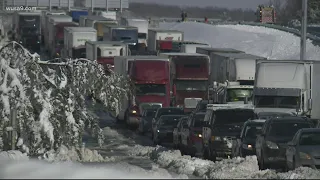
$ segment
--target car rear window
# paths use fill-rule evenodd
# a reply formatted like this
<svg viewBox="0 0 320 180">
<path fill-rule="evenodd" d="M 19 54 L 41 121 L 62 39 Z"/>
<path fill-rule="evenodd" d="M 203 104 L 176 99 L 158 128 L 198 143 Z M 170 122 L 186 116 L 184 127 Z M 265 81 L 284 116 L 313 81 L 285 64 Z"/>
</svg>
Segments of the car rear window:
<svg viewBox="0 0 320 180">
<path fill-rule="evenodd" d="M 182 109 L 174 108 L 172 109 L 159 109 L 159 111 L 157 115 L 157 117 L 159 117 L 163 115 L 184 115 L 184 111 Z"/>
<path fill-rule="evenodd" d="M 296 133 L 299 130 L 303 128 L 309 128 L 312 126 L 308 123 L 302 122 L 277 122 L 272 124 L 269 131 L 268 136 L 275 137 L 293 137 Z"/>
</svg>

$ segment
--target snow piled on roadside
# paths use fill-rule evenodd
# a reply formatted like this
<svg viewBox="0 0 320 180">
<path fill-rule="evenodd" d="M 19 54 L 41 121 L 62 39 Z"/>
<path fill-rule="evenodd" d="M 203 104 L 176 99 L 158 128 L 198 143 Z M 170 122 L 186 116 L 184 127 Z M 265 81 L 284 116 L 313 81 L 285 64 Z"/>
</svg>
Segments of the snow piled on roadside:
<svg viewBox="0 0 320 180">
<path fill-rule="evenodd" d="M 131 155 L 136 156 L 147 156 L 162 167 L 167 168 L 176 172 L 180 174 L 192 175 L 203 178 L 216 179 L 260 179 L 258 178 L 267 179 L 314 179 L 320 177 L 320 171 L 309 168 L 301 167 L 295 170 L 284 173 L 278 173 L 274 170 L 266 170 L 260 171 L 258 167 L 256 156 L 249 156 L 245 158 L 241 158 L 239 157 L 231 159 L 225 159 L 221 161 L 214 162 L 197 158 L 192 157 L 187 155 L 182 156 L 179 150 L 169 150 L 161 146 L 153 147 L 148 147 L 137 145 L 131 148 Z"/>
<path fill-rule="evenodd" d="M 161 172 L 151 171 L 147 171 L 141 168 L 127 164 L 102 164 L 99 166 L 87 166 L 77 163 L 66 162 L 50 163 L 44 161 L 36 160 L 27 160 L 23 161 L 13 161 L 2 163 L 5 161 L 0 161 L 0 177 L 4 179 L 7 178 L 17 178 L 30 179 L 39 178 L 43 179 L 50 178 L 50 179 L 57 178 L 57 179 L 62 178 L 66 179 L 70 178 L 89 179 L 109 179 L 120 178 L 127 179 L 125 178 L 134 179 L 150 179 L 163 178 L 170 179 L 172 178 L 169 173 L 163 174 Z"/>
</svg>

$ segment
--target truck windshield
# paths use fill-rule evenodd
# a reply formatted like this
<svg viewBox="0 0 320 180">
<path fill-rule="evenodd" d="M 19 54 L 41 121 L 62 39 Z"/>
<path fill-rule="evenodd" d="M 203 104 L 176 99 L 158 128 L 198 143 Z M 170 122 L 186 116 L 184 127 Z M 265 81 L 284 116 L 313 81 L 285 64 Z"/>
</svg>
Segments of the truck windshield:
<svg viewBox="0 0 320 180">
<path fill-rule="evenodd" d="M 179 91 L 206 91 L 207 89 L 207 81 L 177 81 L 175 82 L 176 84 L 176 90 Z"/>
<path fill-rule="evenodd" d="M 300 103 L 300 97 L 280 96 L 256 96 L 255 99 L 255 106 L 258 107 L 264 107 L 281 108 L 294 108 L 294 109 L 298 107 Z"/>
<path fill-rule="evenodd" d="M 20 32 L 21 30 L 21 34 L 38 34 L 39 32 L 38 33 L 38 28 L 34 27 L 25 27 L 21 28 Z"/>
<path fill-rule="evenodd" d="M 244 101 L 247 96 L 248 100 L 248 101 L 252 101 L 252 99 L 253 89 L 228 89 L 227 92 L 227 102 L 231 102 Z"/>
<path fill-rule="evenodd" d="M 227 110 L 222 110 L 216 111 L 215 115 L 216 117 L 214 123 L 216 125 L 236 124 L 243 123 L 248 120 L 250 119 L 254 119 L 255 118 L 255 114 L 253 110 L 240 109 L 238 110 L 233 109 L 229 109 Z"/>
<path fill-rule="evenodd" d="M 113 35 L 112 40 L 115 41 L 122 41 L 130 43 L 136 43 L 138 40 L 138 34 L 137 30 L 133 29 L 114 29 L 113 31 Z"/>
<path fill-rule="evenodd" d="M 31 16 L 21 16 L 23 15 L 19 16 L 19 26 L 22 27 L 34 27 L 39 28 L 40 24 L 40 18 L 39 14 L 37 17 L 37 15 Z"/>
<path fill-rule="evenodd" d="M 136 89 L 136 95 L 156 95 L 165 96 L 166 94 L 166 88 L 164 84 L 137 84 L 135 85 Z"/>
</svg>

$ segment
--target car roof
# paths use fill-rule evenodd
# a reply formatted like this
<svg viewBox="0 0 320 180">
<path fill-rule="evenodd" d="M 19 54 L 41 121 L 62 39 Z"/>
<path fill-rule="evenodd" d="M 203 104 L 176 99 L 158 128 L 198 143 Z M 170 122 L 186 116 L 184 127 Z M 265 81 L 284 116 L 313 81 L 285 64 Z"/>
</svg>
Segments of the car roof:
<svg viewBox="0 0 320 180">
<path fill-rule="evenodd" d="M 205 115 L 207 113 L 205 112 L 198 112 L 194 114 L 195 116 L 198 115 Z"/>
<path fill-rule="evenodd" d="M 277 117 L 269 119 L 268 121 L 275 122 L 275 123 L 282 122 L 301 122 L 312 123 L 309 121 L 307 121 L 307 119 L 303 117 L 295 116 L 290 116 L 286 117 Z"/>
<path fill-rule="evenodd" d="M 181 117 L 186 115 L 182 115 L 176 114 L 178 115 L 172 114 L 174 115 L 161 115 L 160 118 L 163 117 Z"/>
<path fill-rule="evenodd" d="M 247 123 L 265 123 L 266 120 L 264 119 L 254 119 L 252 120 L 248 120 Z"/>
<path fill-rule="evenodd" d="M 320 132 L 320 128 L 304 128 L 300 129 L 301 134 L 302 133 L 305 132 Z"/>
</svg>

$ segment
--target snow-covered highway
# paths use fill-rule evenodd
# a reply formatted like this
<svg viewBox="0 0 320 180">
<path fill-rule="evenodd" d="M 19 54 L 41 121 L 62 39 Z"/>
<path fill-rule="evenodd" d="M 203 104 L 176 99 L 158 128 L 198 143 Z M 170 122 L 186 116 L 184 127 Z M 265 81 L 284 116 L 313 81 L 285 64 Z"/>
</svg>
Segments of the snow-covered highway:
<svg viewBox="0 0 320 180">
<path fill-rule="evenodd" d="M 95 113 L 99 118 L 104 127 L 103 132 L 105 139 L 104 143 L 101 147 L 94 141 L 85 135 L 84 139 L 87 149 L 82 160 L 83 164 L 71 162 L 56 162 L 52 164 L 35 160 L 27 160 L 24 155 L 20 154 L 12 155 L 11 159 L 20 157 L 21 161 L 15 162 L 10 162 L 6 161 L 11 156 L 6 153 L 0 154 L 0 178 L 7 178 L 112 178 L 189 178 L 265 178 L 295 179 L 302 178 L 320 178 L 320 172 L 309 168 L 299 168 L 293 171 L 282 173 L 277 173 L 273 170 L 269 170 L 259 171 L 256 156 L 247 157 L 246 159 L 238 158 L 214 162 L 188 156 L 182 156 L 178 150 L 173 150 L 160 146 L 154 147 L 149 137 L 139 135 L 133 131 L 125 129 L 122 125 L 116 124 L 115 120 L 109 116 L 105 109 L 101 106 L 95 108 Z M 167 23 L 161 24 L 160 28 L 174 29 L 184 31 L 186 40 L 189 40 L 208 43 L 215 47 L 224 47 L 233 48 L 244 51 L 248 53 L 273 59 L 298 59 L 300 42 L 299 38 L 291 34 L 268 28 L 239 25 L 223 25 L 215 26 L 204 24 L 191 22 L 179 23 Z M 78 160 L 78 152 L 74 150 L 67 150 L 62 147 L 58 154 L 53 155 L 47 159 L 51 161 L 70 160 Z M 308 41 L 307 48 L 307 55 L 308 59 L 318 59 L 320 56 L 320 48 Z"/>
</svg>

